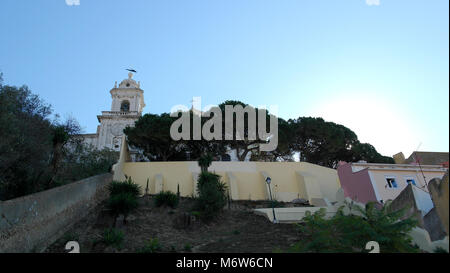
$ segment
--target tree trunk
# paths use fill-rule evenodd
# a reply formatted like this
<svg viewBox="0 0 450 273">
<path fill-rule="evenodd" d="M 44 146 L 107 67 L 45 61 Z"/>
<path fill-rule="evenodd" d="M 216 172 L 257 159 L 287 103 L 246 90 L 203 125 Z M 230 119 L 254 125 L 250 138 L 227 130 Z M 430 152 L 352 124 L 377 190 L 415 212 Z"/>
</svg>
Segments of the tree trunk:
<svg viewBox="0 0 450 273">
<path fill-rule="evenodd" d="M 52 176 L 48 183 L 47 187 L 50 188 L 51 188 L 54 182 L 59 170 L 59 166 L 62 159 L 62 150 L 64 143 L 58 143 L 54 145 L 54 149 L 53 156 L 51 164 L 52 170 Z"/>
<path fill-rule="evenodd" d="M 245 159 L 247 155 L 250 150 L 246 149 L 242 154 L 243 155 L 238 155 L 239 162 L 240 161 L 245 161 Z"/>
</svg>

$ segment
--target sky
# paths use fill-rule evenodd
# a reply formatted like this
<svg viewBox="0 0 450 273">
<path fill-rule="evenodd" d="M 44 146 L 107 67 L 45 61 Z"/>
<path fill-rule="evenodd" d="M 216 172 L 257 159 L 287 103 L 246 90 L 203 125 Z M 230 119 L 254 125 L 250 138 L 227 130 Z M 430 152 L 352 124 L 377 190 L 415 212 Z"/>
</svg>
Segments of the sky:
<svg viewBox="0 0 450 273">
<path fill-rule="evenodd" d="M 193 97 L 202 97 L 202 105 L 218 104 L 228 99 L 239 100 L 255 106 L 277 105 L 278 115 L 284 119 L 313 116 L 344 125 L 354 131 L 361 142 L 368 142 L 384 155 L 390 156 L 401 151 L 407 156 L 414 150 L 449 152 L 449 0 L 444 0 L 34 0 L 0 0 L 0 70 L 3 74 L 4 84 L 20 86 L 25 84 L 64 118 L 74 116 L 87 133 L 94 133 L 98 124 L 96 116 L 111 109 L 110 88 L 127 77 L 127 68 L 138 70 L 134 78 L 141 83 L 146 104 L 144 112 L 158 114 L 169 111 L 175 105 L 183 104 L 189 107 Z"/>
</svg>

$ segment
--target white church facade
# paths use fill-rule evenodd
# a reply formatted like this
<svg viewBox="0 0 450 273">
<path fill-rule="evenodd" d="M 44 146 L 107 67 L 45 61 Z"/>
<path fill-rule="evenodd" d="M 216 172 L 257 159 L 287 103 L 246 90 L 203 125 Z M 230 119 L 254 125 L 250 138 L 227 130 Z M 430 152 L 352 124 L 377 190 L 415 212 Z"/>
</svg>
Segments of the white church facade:
<svg viewBox="0 0 450 273">
<path fill-rule="evenodd" d="M 97 132 L 94 134 L 87 134 L 79 135 L 84 138 L 84 142 L 100 150 L 106 148 L 108 148 L 119 152 L 124 128 L 128 126 L 134 126 L 134 123 L 141 117 L 144 106 L 145 108 L 144 96 L 144 92 L 140 87 L 140 82 L 136 82 L 133 78 L 133 73 L 128 73 L 128 79 L 123 80 L 117 87 L 117 81 L 114 86 L 110 91 L 112 102 L 110 111 L 102 111 L 101 115 L 98 115 L 97 118 L 100 124 L 97 128 Z"/>
</svg>

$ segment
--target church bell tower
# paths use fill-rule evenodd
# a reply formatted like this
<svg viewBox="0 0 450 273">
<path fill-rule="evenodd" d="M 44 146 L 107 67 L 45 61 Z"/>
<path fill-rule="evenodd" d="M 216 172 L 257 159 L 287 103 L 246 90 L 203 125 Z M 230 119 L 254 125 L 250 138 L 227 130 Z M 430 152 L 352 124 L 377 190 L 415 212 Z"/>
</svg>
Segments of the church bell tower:
<svg viewBox="0 0 450 273">
<path fill-rule="evenodd" d="M 140 87 L 140 82 L 133 81 L 133 73 L 129 72 L 128 79 L 123 80 L 118 87 L 116 82 L 113 89 L 109 90 L 112 98 L 111 111 L 102 111 L 102 114 L 97 116 L 98 120 L 100 123 L 97 134 L 98 135 L 97 144 L 97 149 L 109 148 L 120 152 L 121 139 L 124 134 L 123 131 L 126 126 L 134 126 L 134 122 L 140 118 L 144 107 L 145 107 L 143 91 Z"/>
</svg>

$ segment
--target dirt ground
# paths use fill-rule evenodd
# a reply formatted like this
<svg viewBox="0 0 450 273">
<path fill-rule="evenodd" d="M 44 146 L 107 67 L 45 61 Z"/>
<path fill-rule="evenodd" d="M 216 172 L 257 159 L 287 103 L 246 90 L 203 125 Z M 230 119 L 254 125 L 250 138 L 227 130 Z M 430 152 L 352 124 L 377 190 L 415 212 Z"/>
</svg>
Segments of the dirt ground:
<svg viewBox="0 0 450 273">
<path fill-rule="evenodd" d="M 120 218 L 116 221 L 116 228 L 122 231 L 124 235 L 123 244 L 119 247 L 108 246 L 103 239 L 103 235 L 106 229 L 112 227 L 114 220 L 107 210 L 104 203 L 86 217 L 77 223 L 63 236 L 45 250 L 45 252 L 66 252 L 65 245 L 68 241 L 78 241 L 81 253 L 129 253 L 138 252 L 152 239 L 158 239 L 161 249 L 157 252 L 189 252 L 212 253 L 216 252 L 227 253 L 269 253 L 279 250 L 286 250 L 294 243 L 301 239 L 295 224 L 273 224 L 263 217 L 253 213 L 252 208 L 271 206 L 266 202 L 256 202 L 246 201 L 234 202 L 215 220 L 207 224 L 189 214 L 194 204 L 193 198 L 182 198 L 177 208 L 173 209 L 166 207 L 155 207 L 152 196 L 146 196 L 139 200 L 140 204 L 139 208 L 129 216 L 127 224 L 123 224 Z M 281 204 L 285 206 L 294 206 L 291 204 Z"/>
</svg>

